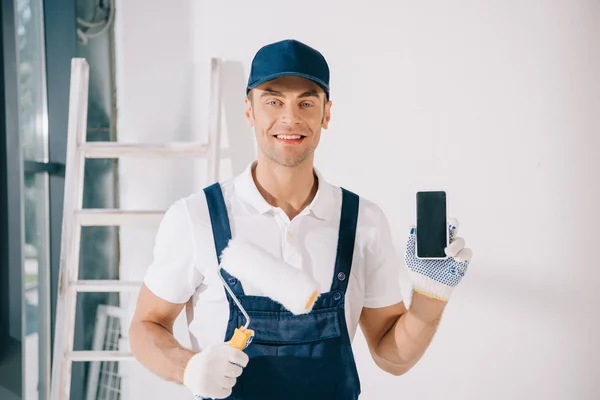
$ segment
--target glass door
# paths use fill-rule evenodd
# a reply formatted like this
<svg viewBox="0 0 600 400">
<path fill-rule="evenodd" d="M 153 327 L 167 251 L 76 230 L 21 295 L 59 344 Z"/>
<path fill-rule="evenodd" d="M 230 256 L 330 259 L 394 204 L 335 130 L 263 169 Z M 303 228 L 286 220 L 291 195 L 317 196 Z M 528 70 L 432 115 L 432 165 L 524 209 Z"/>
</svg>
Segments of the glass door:
<svg viewBox="0 0 600 400">
<path fill-rule="evenodd" d="M 18 121 L 24 172 L 22 197 L 24 218 L 23 275 L 23 345 L 24 399 L 48 399 L 50 378 L 50 308 L 49 227 L 49 200 L 48 125 L 43 15 L 43 7 L 42 0 L 15 0 L 16 55 L 17 59 Z"/>
</svg>

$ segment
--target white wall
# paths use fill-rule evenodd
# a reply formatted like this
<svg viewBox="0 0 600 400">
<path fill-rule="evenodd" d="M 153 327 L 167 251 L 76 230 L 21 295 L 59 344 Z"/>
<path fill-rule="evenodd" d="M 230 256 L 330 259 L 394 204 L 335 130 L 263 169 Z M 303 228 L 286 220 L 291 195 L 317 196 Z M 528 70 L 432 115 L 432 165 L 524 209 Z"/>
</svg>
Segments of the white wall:
<svg viewBox="0 0 600 400">
<path fill-rule="evenodd" d="M 193 137 L 191 113 L 192 88 L 189 84 L 193 78 L 192 57 L 193 42 L 191 34 L 191 3 L 179 1 L 178 7 L 171 7 L 168 1 L 127 1 L 118 2 L 115 24 L 116 43 L 117 95 L 118 114 L 117 127 L 117 138 L 123 142 L 155 142 L 186 141 Z M 119 171 L 121 209 L 165 210 L 175 200 L 188 194 L 193 190 L 193 163 L 186 159 L 121 159 Z M 121 255 L 121 276 L 123 280 L 142 281 L 147 265 L 152 261 L 152 248 L 156 231 L 155 227 L 142 228 L 121 228 L 120 233 Z M 120 367 L 125 370 L 124 397 L 130 399 L 187 398 L 187 389 L 159 380 L 139 364 L 126 362 Z M 176 324 L 177 337 L 187 346 L 183 314 Z M 135 304 L 136 296 L 123 296 L 122 300 L 132 314 Z M 122 342 L 125 346 L 128 342 L 126 336 Z"/>
<path fill-rule="evenodd" d="M 461 234 L 475 253 L 472 267 L 448 307 L 436 337 L 422 361 L 404 377 L 392 377 L 379 370 L 370 359 L 362 335 L 356 335 L 355 348 L 365 398 L 450 399 L 599 399 L 600 342 L 596 292 L 600 289 L 600 272 L 596 255 L 596 227 L 600 222 L 596 206 L 600 193 L 600 77 L 600 3 L 591 1 L 449 2 L 370 1 L 351 4 L 344 1 L 286 3 L 255 0 L 250 2 L 128 0 L 117 4 L 119 132 L 120 140 L 171 140 L 201 139 L 207 124 L 209 58 L 221 57 L 226 63 L 225 119 L 236 157 L 221 178 L 243 169 L 251 154 L 241 148 L 252 142 L 242 119 L 244 86 L 252 56 L 262 44 L 286 38 L 297 38 L 323 51 L 332 69 L 332 123 L 318 150 L 317 165 L 329 181 L 345 186 L 379 203 L 388 214 L 399 251 L 403 251 L 408 226 L 414 221 L 414 193 L 419 189 L 438 188 L 448 190 L 451 214 L 461 221 Z M 165 208 L 174 199 L 202 187 L 200 164 L 193 175 L 188 163 L 121 163 L 122 199 L 124 207 Z M 134 268 L 138 278 L 149 262 L 153 231 L 142 237 L 135 231 L 122 237 L 123 267 Z M 129 376 L 136 398 L 159 398 L 173 388 L 137 371 Z M 178 337 L 185 337 L 181 324 Z"/>
</svg>

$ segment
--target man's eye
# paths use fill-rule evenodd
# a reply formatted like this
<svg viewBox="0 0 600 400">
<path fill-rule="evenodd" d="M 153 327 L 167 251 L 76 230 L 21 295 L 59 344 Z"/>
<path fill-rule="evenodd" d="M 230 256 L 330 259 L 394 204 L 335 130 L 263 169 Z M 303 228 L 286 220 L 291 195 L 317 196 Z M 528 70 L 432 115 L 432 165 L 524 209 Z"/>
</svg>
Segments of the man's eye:
<svg viewBox="0 0 600 400">
<path fill-rule="evenodd" d="M 271 105 L 275 106 L 279 104 L 279 102 L 275 100 L 271 100 L 273 101 L 269 101 L 268 104 Z"/>
<path fill-rule="evenodd" d="M 305 107 L 311 107 L 312 105 L 311 103 L 305 102 L 300 104 L 302 105 L 300 106 Z"/>
</svg>

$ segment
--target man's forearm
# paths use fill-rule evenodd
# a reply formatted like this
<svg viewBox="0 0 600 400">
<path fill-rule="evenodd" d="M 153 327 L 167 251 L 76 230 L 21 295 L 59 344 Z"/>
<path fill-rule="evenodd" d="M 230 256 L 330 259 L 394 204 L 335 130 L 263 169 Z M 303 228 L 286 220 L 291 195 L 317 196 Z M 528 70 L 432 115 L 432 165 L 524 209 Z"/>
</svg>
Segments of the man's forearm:
<svg viewBox="0 0 600 400">
<path fill-rule="evenodd" d="M 130 334 L 130 341 L 132 353 L 139 362 L 151 371 L 162 378 L 173 382 L 182 383 L 185 368 L 189 360 L 195 353 L 182 347 L 173 336 L 171 332 L 160 325 L 152 322 L 137 322 L 131 325 Z"/>
<path fill-rule="evenodd" d="M 421 294 L 414 292 L 409 310 L 397 319 L 394 325 L 382 338 L 376 350 L 378 357 L 384 360 L 385 370 L 396 375 L 400 375 L 406 372 L 414 366 L 424 354 L 436 331 L 446 303 L 442 301 L 429 298 Z"/>
</svg>

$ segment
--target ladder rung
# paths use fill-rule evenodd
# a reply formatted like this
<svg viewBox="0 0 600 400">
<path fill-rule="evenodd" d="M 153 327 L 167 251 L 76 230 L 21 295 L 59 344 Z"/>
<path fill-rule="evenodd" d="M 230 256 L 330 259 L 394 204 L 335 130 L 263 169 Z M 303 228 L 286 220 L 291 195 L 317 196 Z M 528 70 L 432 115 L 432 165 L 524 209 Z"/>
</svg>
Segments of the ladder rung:
<svg viewBox="0 0 600 400">
<path fill-rule="evenodd" d="M 91 351 L 72 351 L 67 354 L 67 358 L 74 362 L 99 361 L 131 361 L 135 360 L 132 354 L 128 352 L 110 351 Z"/>
<path fill-rule="evenodd" d="M 209 147 L 207 144 L 190 142 L 156 144 L 146 143 L 130 143 L 108 142 L 87 142 L 80 145 L 86 158 L 109 158 L 132 157 L 155 157 L 168 156 L 199 157 L 207 154 Z"/>
<path fill-rule="evenodd" d="M 113 209 L 84 209 L 76 212 L 76 215 L 81 226 L 100 226 L 149 225 L 159 225 L 164 215 L 164 211 L 132 211 Z"/>
<path fill-rule="evenodd" d="M 132 291 L 140 289 L 142 282 L 137 282 L 114 280 L 78 280 L 71 284 L 77 292 L 117 292 Z"/>
</svg>

